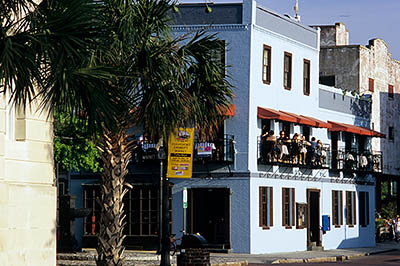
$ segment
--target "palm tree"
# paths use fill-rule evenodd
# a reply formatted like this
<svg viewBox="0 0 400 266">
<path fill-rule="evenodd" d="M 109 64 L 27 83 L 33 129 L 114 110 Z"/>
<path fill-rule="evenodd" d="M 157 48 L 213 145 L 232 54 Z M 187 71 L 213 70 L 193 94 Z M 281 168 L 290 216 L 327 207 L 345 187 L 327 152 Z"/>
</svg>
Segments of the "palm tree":
<svg viewBox="0 0 400 266">
<path fill-rule="evenodd" d="M 29 103 L 39 97 L 42 102 L 41 106 L 77 115 L 96 131 L 102 133 L 101 147 L 103 164 L 101 192 L 101 213 L 97 265 L 122 265 L 124 248 L 122 244 L 124 239 L 123 230 L 124 225 L 123 198 L 127 191 L 125 179 L 131 151 L 133 147 L 126 130 L 132 126 L 143 126 L 153 139 L 166 139 L 178 126 L 193 125 L 203 137 L 212 133 L 221 118 L 221 109 L 228 106 L 232 96 L 232 91 L 225 75 L 224 65 L 212 58 L 215 52 L 222 48 L 221 43 L 215 36 L 207 36 L 203 31 L 190 36 L 173 38 L 169 31 L 169 12 L 174 11 L 174 4 L 166 0 L 139 0 L 135 1 L 115 0 L 96 1 L 92 0 L 44 0 L 38 6 L 32 1 L 16 0 L 10 1 L 2 0 L 5 4 L 0 9 L 0 17 L 3 23 L 0 39 L 0 77 L 1 87 L 11 92 L 16 103 Z M 17 15 L 17 21 L 11 19 L 10 12 Z M 165 242 L 169 233 L 165 229 L 163 237 Z"/>
<path fill-rule="evenodd" d="M 105 53 L 100 61 L 105 65 L 113 65 L 122 74 L 109 85 L 122 94 L 131 96 L 126 109 L 122 111 L 116 127 L 105 130 L 103 148 L 104 173 L 102 175 L 102 207 L 98 251 L 98 265 L 120 265 L 124 248 L 122 244 L 124 221 L 122 198 L 127 191 L 124 187 L 130 153 L 133 146 L 128 142 L 127 128 L 134 126 L 143 126 L 153 140 L 157 138 L 166 140 L 171 132 L 184 125 L 193 125 L 201 132 L 211 132 L 221 117 L 221 107 L 228 105 L 232 94 L 225 76 L 224 66 L 219 61 L 211 60 L 215 51 L 222 49 L 221 44 L 215 36 L 206 36 L 204 32 L 196 33 L 190 39 L 188 36 L 173 38 L 169 31 L 169 13 L 175 7 L 167 1 L 138 0 L 134 2 L 114 0 L 104 1 L 105 10 L 101 19 L 105 23 L 104 28 L 111 27 L 106 45 L 111 53 Z M 163 248 L 168 247 L 168 230 L 163 230 Z"/>
<path fill-rule="evenodd" d="M 97 6 L 90 0 L 0 0 L 0 85 L 1 91 L 9 91 L 12 101 L 23 106 L 40 98 L 42 108 L 49 108 L 50 113 L 56 108 L 65 113 L 76 113 L 85 109 L 86 117 L 90 122 L 90 126 L 94 126 L 94 121 L 112 121 L 118 105 L 113 93 L 107 88 L 98 86 L 99 83 L 105 83 L 112 74 L 108 69 L 97 66 L 94 57 L 99 41 L 99 33 L 96 21 L 97 17 Z"/>
</svg>

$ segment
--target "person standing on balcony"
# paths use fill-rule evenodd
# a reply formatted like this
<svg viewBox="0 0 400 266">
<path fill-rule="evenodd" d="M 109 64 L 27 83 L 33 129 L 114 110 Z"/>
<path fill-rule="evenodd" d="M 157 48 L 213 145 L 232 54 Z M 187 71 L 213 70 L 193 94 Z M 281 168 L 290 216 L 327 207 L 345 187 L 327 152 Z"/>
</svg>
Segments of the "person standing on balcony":
<svg viewBox="0 0 400 266">
<path fill-rule="evenodd" d="M 285 131 L 281 130 L 283 131 L 280 131 L 280 135 L 278 139 L 277 138 L 278 146 L 279 150 L 280 148 L 279 162 L 285 162 L 289 157 L 289 153 L 287 145 L 290 143 L 290 139 L 286 136 L 285 135 Z"/>
<path fill-rule="evenodd" d="M 316 152 L 317 152 L 318 144 L 315 137 L 312 137 L 311 140 L 310 145 L 311 143 L 310 148 L 310 152 L 309 150 L 310 157 L 309 155 L 310 160 L 310 164 L 313 165 L 317 163 L 316 161 L 317 157 Z"/>
<path fill-rule="evenodd" d="M 298 133 L 295 133 L 292 138 L 290 148 L 291 146 L 290 152 L 291 150 L 291 155 L 292 163 L 295 164 L 299 163 L 300 147 L 301 144 L 299 138 L 298 139 L 299 135 Z"/>
<path fill-rule="evenodd" d="M 309 142 L 307 142 L 304 135 L 302 135 L 300 139 L 300 161 L 299 163 L 304 165 L 306 164 L 307 148 L 307 147 L 311 145 Z"/>
<path fill-rule="evenodd" d="M 276 137 L 274 136 L 274 132 L 275 131 L 271 130 L 270 131 L 262 136 L 261 148 L 262 150 L 262 160 L 267 162 L 271 162 L 274 161 L 275 157 Z"/>
</svg>

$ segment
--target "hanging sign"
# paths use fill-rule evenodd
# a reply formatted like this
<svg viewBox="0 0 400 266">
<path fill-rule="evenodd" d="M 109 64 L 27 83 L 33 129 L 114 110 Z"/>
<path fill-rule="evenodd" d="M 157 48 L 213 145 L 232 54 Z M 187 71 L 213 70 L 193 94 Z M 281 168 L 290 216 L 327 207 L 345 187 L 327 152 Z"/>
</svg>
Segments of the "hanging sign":
<svg viewBox="0 0 400 266">
<path fill-rule="evenodd" d="M 187 189 L 188 188 L 184 187 L 183 192 L 183 208 L 186 209 L 187 207 Z"/>
<path fill-rule="evenodd" d="M 169 138 L 168 143 L 168 161 L 167 178 L 191 178 L 192 176 L 193 147 L 194 137 L 194 128 L 180 128 L 177 133 L 172 133 Z"/>
</svg>

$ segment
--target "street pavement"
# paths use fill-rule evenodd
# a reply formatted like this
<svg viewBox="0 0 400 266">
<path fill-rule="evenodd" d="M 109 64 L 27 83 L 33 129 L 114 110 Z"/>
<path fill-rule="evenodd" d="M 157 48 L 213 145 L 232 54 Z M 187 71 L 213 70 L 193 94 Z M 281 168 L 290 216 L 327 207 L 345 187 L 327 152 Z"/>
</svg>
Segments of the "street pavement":
<svg viewBox="0 0 400 266">
<path fill-rule="evenodd" d="M 334 265 L 341 265 L 340 263 L 344 262 L 344 265 L 352 265 L 347 263 L 358 260 L 373 261 L 369 258 L 387 258 L 387 264 L 365 264 L 368 265 L 391 265 L 392 261 L 396 265 L 400 265 L 400 243 L 393 241 L 389 241 L 382 243 L 377 243 L 376 247 L 361 248 L 341 249 L 322 251 L 308 251 L 284 253 L 262 254 L 252 255 L 254 254 L 238 254 L 234 253 L 230 254 L 210 253 L 211 265 L 215 266 L 230 265 L 228 266 L 259 265 L 284 264 L 289 265 L 293 263 L 304 263 L 301 265 L 307 265 L 311 262 L 313 266 L 318 265 L 314 263 L 338 262 Z M 94 265 L 95 250 L 87 250 L 78 253 L 70 254 L 58 254 L 57 264 L 60 266 L 81 265 Z M 131 251 L 129 250 L 125 252 L 126 260 L 126 265 L 133 265 L 137 266 L 142 265 L 159 265 L 159 256 L 153 251 L 146 252 L 144 251 Z M 176 265 L 176 256 L 172 256 L 171 263 Z M 392 254 L 387 256 L 385 254 Z"/>
<path fill-rule="evenodd" d="M 358 266 L 362 265 L 369 266 L 387 266 L 400 265 L 400 250 L 368 256 L 364 256 L 344 261 L 334 263 L 334 266 Z M 319 263 L 313 262 L 315 263 L 302 263 L 304 264 L 293 263 L 283 264 L 286 266 L 325 266 L 330 265 L 332 266 L 332 262 L 323 262 Z M 264 264 L 250 263 L 249 266 L 255 266 L 276 265 L 274 264 Z"/>
<path fill-rule="evenodd" d="M 400 243 L 393 241 L 389 241 L 382 243 L 377 243 L 376 247 L 341 249 L 322 251 L 308 251 L 284 253 L 262 254 L 257 255 L 241 254 L 212 254 L 211 258 L 220 258 L 225 257 L 228 262 L 228 258 L 233 259 L 236 261 L 247 261 L 248 263 L 261 264 L 296 263 L 319 262 L 330 262 L 343 261 L 360 257 L 393 251 L 400 250 Z"/>
</svg>

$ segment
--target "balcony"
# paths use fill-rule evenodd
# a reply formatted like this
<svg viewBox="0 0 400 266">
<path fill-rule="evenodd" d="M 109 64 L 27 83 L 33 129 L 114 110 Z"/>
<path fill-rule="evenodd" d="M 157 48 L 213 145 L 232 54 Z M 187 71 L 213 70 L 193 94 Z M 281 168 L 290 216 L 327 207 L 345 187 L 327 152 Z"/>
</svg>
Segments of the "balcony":
<svg viewBox="0 0 400 266">
<path fill-rule="evenodd" d="M 382 152 L 380 151 L 363 150 L 353 149 L 345 149 L 345 147 L 341 147 L 336 150 L 332 150 L 332 157 L 337 159 L 332 159 L 332 169 L 342 170 L 347 171 L 375 172 L 382 172 Z"/>
<path fill-rule="evenodd" d="M 321 148 L 316 149 L 312 149 L 311 146 L 306 146 L 307 152 L 301 154 L 298 148 L 295 148 L 292 143 L 285 143 L 289 154 L 285 155 L 281 153 L 282 145 L 267 141 L 265 143 L 261 143 L 260 137 L 258 137 L 257 144 L 258 164 L 274 165 L 289 166 L 294 167 L 311 168 L 318 169 L 325 168 L 329 168 L 331 160 L 330 145 L 328 144 L 323 144 Z"/>
<path fill-rule="evenodd" d="M 234 136 L 225 134 L 223 140 L 222 138 L 213 140 L 212 142 L 200 142 L 197 140 L 194 141 L 193 154 L 193 161 L 198 162 L 229 163 L 233 163 L 234 159 Z M 157 144 L 145 141 L 140 143 L 139 142 L 138 146 L 133 152 L 131 161 L 135 164 L 142 163 L 148 163 L 153 162 L 158 160 Z"/>
</svg>

